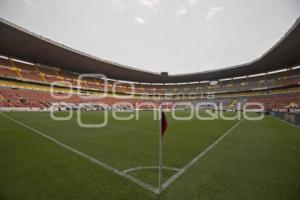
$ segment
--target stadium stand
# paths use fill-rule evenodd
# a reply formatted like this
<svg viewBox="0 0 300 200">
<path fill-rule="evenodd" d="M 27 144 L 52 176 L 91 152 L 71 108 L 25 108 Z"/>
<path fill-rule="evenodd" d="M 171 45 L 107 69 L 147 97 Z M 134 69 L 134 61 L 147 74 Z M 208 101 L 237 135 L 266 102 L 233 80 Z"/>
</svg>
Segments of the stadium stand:
<svg viewBox="0 0 300 200">
<path fill-rule="evenodd" d="M 299 36 L 300 30 L 299 19 L 290 30 L 276 45 L 260 58 L 250 63 L 210 72 L 171 76 L 164 76 L 104 61 L 53 42 L 29 32 L 6 21 L 1 19 L 0 28 L 1 40 L 0 55 L 0 99 L 2 107 L 15 108 L 34 108 L 42 110 L 48 109 L 52 103 L 57 103 L 62 100 L 56 99 L 50 95 L 51 84 L 55 84 L 52 88 L 56 96 L 72 95 L 67 99 L 63 99 L 64 102 L 76 104 L 85 103 L 105 103 L 112 107 L 114 103 L 122 101 L 113 96 L 113 92 L 121 96 L 134 95 L 126 101 L 134 102 L 157 101 L 158 97 L 161 101 L 177 102 L 184 100 L 192 103 L 211 101 L 224 105 L 225 109 L 236 110 L 238 102 L 261 102 L 268 109 L 285 109 L 290 108 L 299 109 L 300 87 L 300 57 L 299 52 L 300 44 Z M 106 86 L 105 80 L 94 77 L 89 77 L 79 80 L 79 75 L 87 73 L 103 73 L 108 77 Z M 77 93 L 78 88 L 83 95 L 91 97 L 88 100 L 81 98 Z M 105 92 L 106 87 L 108 95 L 100 100 L 97 98 Z M 214 99 L 206 97 L 213 94 Z M 10 29 L 9 35 L 4 31 Z M 19 45 L 25 48 L 14 48 Z"/>
</svg>

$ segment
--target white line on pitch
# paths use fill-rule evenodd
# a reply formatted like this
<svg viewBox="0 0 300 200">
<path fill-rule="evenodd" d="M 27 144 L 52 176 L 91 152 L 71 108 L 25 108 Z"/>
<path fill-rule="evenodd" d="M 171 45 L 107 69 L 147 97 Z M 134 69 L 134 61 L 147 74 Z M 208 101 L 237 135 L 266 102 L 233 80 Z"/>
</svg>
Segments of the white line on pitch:
<svg viewBox="0 0 300 200">
<path fill-rule="evenodd" d="M 157 169 L 160 167 L 156 166 L 140 166 L 132 168 L 128 169 L 122 171 L 125 173 L 128 173 L 139 170 L 144 170 L 153 169 Z M 176 171 L 180 171 L 180 170 L 179 168 L 169 167 L 163 167 L 163 169 L 167 170 Z"/>
<path fill-rule="evenodd" d="M 275 116 L 271 115 L 274 119 L 278 119 L 277 120 L 282 122 L 293 127 L 300 128 L 300 126 L 297 125 L 291 122 L 287 121 Z"/>
<path fill-rule="evenodd" d="M 29 126 L 4 114 L 2 113 L 0 113 L 1 115 L 10 120 L 34 132 L 41 136 L 45 137 L 46 139 L 50 140 L 60 146 L 66 149 L 71 151 L 76 154 L 104 168 L 105 169 L 110 171 L 131 181 L 144 188 L 145 189 L 155 193 L 156 194 L 158 194 L 158 189 L 132 176 L 112 167 L 107 164 L 92 157 L 63 143 Z"/>
<path fill-rule="evenodd" d="M 205 155 L 218 144 L 221 140 L 238 126 L 243 120 L 243 119 L 238 122 L 222 135 L 213 143 L 209 146 L 203 151 L 195 157 L 175 174 L 164 183 L 163 182 L 162 187 L 160 191 L 158 192 L 160 193 L 168 187 L 180 176 L 189 168 L 193 165 L 201 158 Z"/>
</svg>

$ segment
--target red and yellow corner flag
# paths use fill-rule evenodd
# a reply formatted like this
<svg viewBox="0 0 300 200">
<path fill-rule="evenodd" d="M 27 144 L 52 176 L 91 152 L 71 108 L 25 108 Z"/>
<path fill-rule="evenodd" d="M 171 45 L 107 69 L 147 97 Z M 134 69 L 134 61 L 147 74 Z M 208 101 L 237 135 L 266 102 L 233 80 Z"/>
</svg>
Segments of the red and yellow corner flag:
<svg viewBox="0 0 300 200">
<path fill-rule="evenodd" d="M 161 111 L 161 135 L 163 136 L 165 133 L 167 129 L 168 125 L 168 123 L 165 115 L 163 111 Z"/>
</svg>

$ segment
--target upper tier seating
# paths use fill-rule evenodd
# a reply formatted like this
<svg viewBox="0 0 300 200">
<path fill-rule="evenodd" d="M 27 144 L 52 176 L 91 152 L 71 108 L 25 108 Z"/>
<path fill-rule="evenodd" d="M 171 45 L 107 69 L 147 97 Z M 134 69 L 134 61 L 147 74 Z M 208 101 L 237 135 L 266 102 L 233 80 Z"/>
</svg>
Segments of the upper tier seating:
<svg viewBox="0 0 300 200">
<path fill-rule="evenodd" d="M 172 85 L 165 85 L 135 84 L 135 93 L 144 94 L 142 93 L 153 94 L 186 94 L 195 93 L 199 94 L 204 93 L 227 93 L 267 89 L 290 86 L 300 84 L 300 69 L 294 69 L 296 70 L 265 75 L 263 76 L 240 79 L 221 81 L 218 85 L 212 86 L 207 82 L 203 83 L 184 84 Z M 71 85 L 75 87 L 79 86 L 86 89 L 104 90 L 103 81 L 95 78 L 87 78 L 80 82 L 78 80 L 78 75 L 71 72 L 67 72 L 54 68 L 32 65 L 2 58 L 0 58 L 0 76 L 9 77 L 11 78 L 29 80 L 35 82 L 41 82 L 48 83 L 59 82 L 63 85 Z M 117 93 L 131 93 L 132 91 L 130 84 L 123 83 L 118 85 L 115 88 Z M 107 89 L 111 92 L 113 89 L 114 81 L 108 81 Z"/>
</svg>

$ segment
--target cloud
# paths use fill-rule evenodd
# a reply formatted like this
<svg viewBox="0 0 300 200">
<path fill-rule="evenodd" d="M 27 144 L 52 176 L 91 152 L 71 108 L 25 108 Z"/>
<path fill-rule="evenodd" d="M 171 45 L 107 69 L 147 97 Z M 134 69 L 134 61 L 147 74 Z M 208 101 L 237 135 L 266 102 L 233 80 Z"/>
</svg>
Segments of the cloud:
<svg viewBox="0 0 300 200">
<path fill-rule="evenodd" d="M 34 7 L 37 5 L 31 0 L 23 0 L 23 1 L 26 6 L 32 8 L 30 7 Z"/>
<path fill-rule="evenodd" d="M 210 9 L 214 11 L 217 11 L 222 10 L 222 7 L 218 6 L 219 7 L 211 7 Z"/>
<path fill-rule="evenodd" d="M 124 3 L 122 1 L 118 0 L 112 0 L 111 2 L 113 6 L 117 8 L 118 10 L 123 11 L 124 9 Z"/>
<path fill-rule="evenodd" d="M 224 8 L 221 7 L 210 7 L 210 8 L 206 15 L 205 16 L 205 20 L 208 21 L 220 11 Z"/>
<path fill-rule="evenodd" d="M 199 3 L 200 0 L 189 0 L 188 3 L 188 4 L 192 6 L 193 5 L 197 5 L 195 4 Z"/>
<path fill-rule="evenodd" d="M 187 11 L 184 7 L 180 7 L 176 13 L 177 15 L 182 16 L 180 15 L 184 15 L 188 12 Z"/>
<path fill-rule="evenodd" d="M 205 16 L 205 20 L 208 21 L 215 15 L 215 12 L 213 11 L 209 11 Z"/>
<path fill-rule="evenodd" d="M 158 4 L 159 2 L 159 0 L 138 0 L 139 3 L 143 6 L 152 8 Z"/>
<path fill-rule="evenodd" d="M 140 17 L 134 17 L 133 20 L 137 23 L 141 25 L 143 25 L 147 22 L 146 21 L 144 18 Z"/>
</svg>

